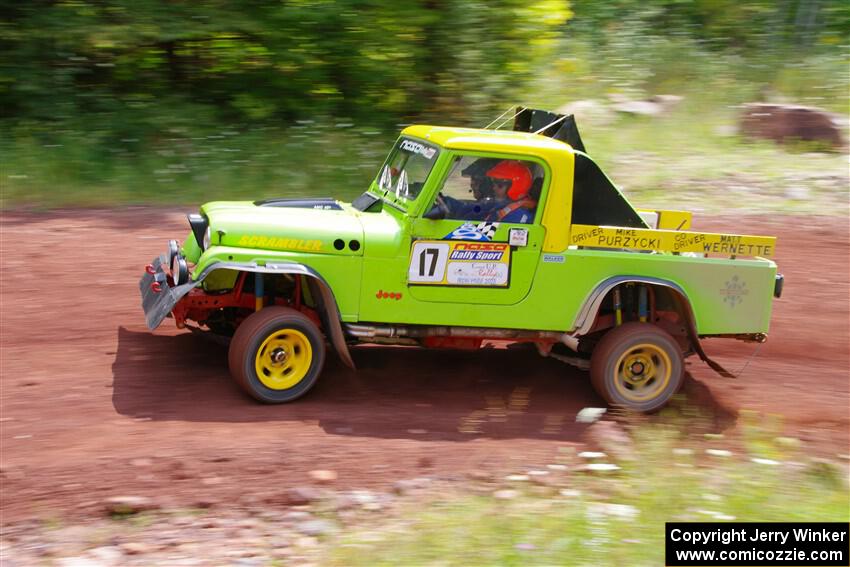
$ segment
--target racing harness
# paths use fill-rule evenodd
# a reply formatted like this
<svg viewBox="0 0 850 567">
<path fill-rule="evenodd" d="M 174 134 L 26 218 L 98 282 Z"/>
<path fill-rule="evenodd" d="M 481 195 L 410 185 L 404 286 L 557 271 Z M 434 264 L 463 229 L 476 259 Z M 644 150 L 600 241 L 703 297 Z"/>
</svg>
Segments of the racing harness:
<svg viewBox="0 0 850 567">
<path fill-rule="evenodd" d="M 495 211 L 491 212 L 488 216 L 488 220 L 495 220 L 500 221 L 515 210 L 525 207 L 532 211 L 536 208 L 537 202 L 532 199 L 524 199 L 512 202 L 505 206 Z M 495 219 L 491 218 L 495 216 Z"/>
</svg>

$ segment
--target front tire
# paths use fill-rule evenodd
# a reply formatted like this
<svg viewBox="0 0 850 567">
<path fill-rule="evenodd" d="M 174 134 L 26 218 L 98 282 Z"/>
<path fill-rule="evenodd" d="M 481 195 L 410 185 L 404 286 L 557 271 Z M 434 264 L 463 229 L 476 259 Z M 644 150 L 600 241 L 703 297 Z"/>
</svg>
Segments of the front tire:
<svg viewBox="0 0 850 567">
<path fill-rule="evenodd" d="M 658 327 L 648 323 L 630 322 L 617 327 L 605 334 L 592 353 L 590 370 L 592 383 L 597 392 L 610 404 L 641 412 L 650 412 L 662 408 L 678 390 L 682 384 L 684 369 L 683 357 L 680 347 L 672 336 Z"/>
<path fill-rule="evenodd" d="M 326 351 L 324 339 L 318 328 L 308 317 L 291 308 L 273 306 L 262 309 L 246 318 L 234 333 L 229 350 L 229 367 L 232 376 L 244 391 L 259 401 L 267 403 L 282 403 L 292 401 L 307 393 L 316 382 L 324 364 Z"/>
</svg>

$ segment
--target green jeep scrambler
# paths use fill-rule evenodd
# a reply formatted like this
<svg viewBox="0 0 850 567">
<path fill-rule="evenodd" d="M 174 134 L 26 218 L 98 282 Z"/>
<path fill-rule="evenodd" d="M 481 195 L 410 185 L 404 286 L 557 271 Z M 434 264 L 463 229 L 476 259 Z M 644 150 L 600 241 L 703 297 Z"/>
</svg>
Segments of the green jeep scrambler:
<svg viewBox="0 0 850 567">
<path fill-rule="evenodd" d="M 168 316 L 178 325 L 229 338 L 229 368 L 234 379 L 256 400 L 273 403 L 292 401 L 311 389 L 323 369 L 327 342 L 346 365 L 355 367 L 348 347 L 362 343 L 400 344 L 436 348 L 478 349 L 485 341 L 532 342 L 540 353 L 589 370 L 593 386 L 609 403 L 640 411 L 653 411 L 666 403 L 683 382 L 683 357 L 695 354 L 721 374 L 729 374 L 707 356 L 699 344 L 702 337 L 726 337 L 759 342 L 766 340 L 773 298 L 781 295 L 783 280 L 772 260 L 776 238 L 690 232 L 691 214 L 680 211 L 635 210 L 586 153 L 572 117 L 519 108 L 511 130 L 451 128 L 418 125 L 405 128 L 369 189 L 350 204 L 332 199 L 273 199 L 251 202 L 210 202 L 188 217 L 191 231 L 182 245 L 170 240 L 167 251 L 148 265 L 139 285 L 148 328 L 155 329 Z"/>
</svg>

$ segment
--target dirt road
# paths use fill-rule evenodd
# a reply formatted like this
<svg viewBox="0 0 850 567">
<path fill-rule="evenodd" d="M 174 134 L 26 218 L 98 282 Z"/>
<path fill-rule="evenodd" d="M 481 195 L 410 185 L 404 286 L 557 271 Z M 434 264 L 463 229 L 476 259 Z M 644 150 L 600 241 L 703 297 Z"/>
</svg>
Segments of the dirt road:
<svg viewBox="0 0 850 567">
<path fill-rule="evenodd" d="M 107 495 L 144 495 L 175 506 L 247 504 L 269 501 L 287 487 L 309 484 L 310 469 L 336 470 L 340 487 L 373 487 L 420 475 L 462 475 L 473 470 L 502 471 L 549 462 L 561 447 L 583 442 L 575 416 L 582 407 L 602 405 L 584 373 L 528 351 L 495 349 L 476 353 L 364 347 L 353 354 L 360 372 L 349 371 L 331 357 L 318 386 L 304 399 L 285 406 L 262 406 L 245 397 L 228 378 L 225 348 L 168 326 L 151 333 L 144 327 L 137 286 L 143 266 L 163 249 L 167 238 L 181 237 L 188 231 L 183 215 L 145 208 L 132 210 L 2 214 L 2 353 L 0 387 L 0 426 L 3 523 L 34 516 L 86 515 Z M 697 361 L 689 363 L 688 395 L 713 418 L 718 431 L 735 431 L 743 409 L 782 416 L 786 430 L 830 454 L 848 451 L 850 278 L 847 218 L 696 218 L 700 229 L 779 235 L 778 261 L 787 281 L 784 298 L 776 303 L 771 336 L 737 381 L 721 378 Z M 733 341 L 708 341 L 706 349 L 733 372 L 741 369 L 756 347 Z"/>
</svg>

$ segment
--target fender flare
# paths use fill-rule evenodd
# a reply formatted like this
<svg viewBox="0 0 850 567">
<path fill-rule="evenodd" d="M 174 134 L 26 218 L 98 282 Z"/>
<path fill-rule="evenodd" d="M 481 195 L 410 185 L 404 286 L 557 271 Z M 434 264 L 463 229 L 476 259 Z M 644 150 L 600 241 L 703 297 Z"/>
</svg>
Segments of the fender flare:
<svg viewBox="0 0 850 567">
<path fill-rule="evenodd" d="M 685 317 L 685 324 L 690 342 L 698 356 L 710 367 L 722 376 L 733 378 L 736 377 L 720 365 L 708 357 L 701 345 L 696 325 L 696 319 L 689 298 L 683 288 L 674 282 L 658 278 L 643 276 L 616 276 L 607 279 L 598 284 L 586 299 L 573 324 L 573 336 L 580 336 L 586 334 L 592 326 L 600 309 L 603 300 L 615 287 L 628 283 L 639 283 L 667 288 L 671 291 L 678 307 Z"/>
<path fill-rule="evenodd" d="M 227 269 L 257 273 L 283 274 L 305 276 L 310 287 L 311 294 L 317 299 L 317 307 L 329 339 L 337 354 L 345 365 L 354 370 L 355 366 L 346 342 L 342 327 L 341 318 L 337 302 L 330 286 L 324 278 L 316 271 L 308 266 L 295 262 L 271 262 L 261 266 L 256 263 L 216 262 L 206 267 L 192 283 L 190 287 L 196 287 L 212 272 L 219 269 Z"/>
</svg>

